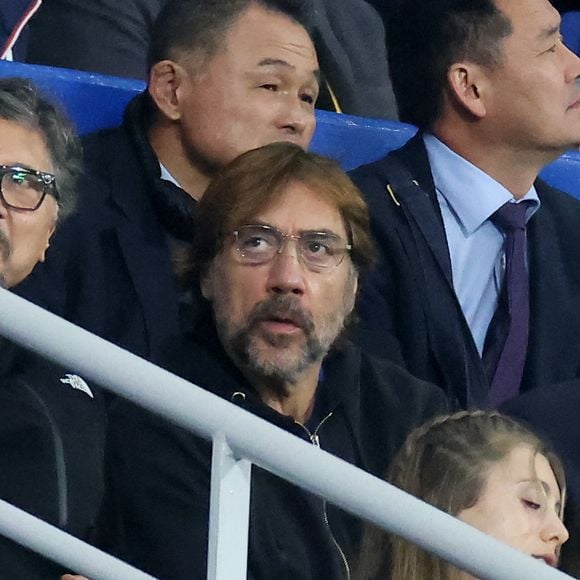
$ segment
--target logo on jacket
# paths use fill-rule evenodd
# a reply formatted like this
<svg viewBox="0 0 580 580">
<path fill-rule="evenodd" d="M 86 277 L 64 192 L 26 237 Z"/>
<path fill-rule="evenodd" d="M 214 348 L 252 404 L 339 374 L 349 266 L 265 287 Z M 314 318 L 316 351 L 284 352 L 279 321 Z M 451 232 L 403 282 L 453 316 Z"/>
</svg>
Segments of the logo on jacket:
<svg viewBox="0 0 580 580">
<path fill-rule="evenodd" d="M 59 380 L 64 384 L 69 384 L 73 389 L 79 390 L 83 392 L 92 398 L 95 398 L 89 386 L 80 376 L 71 374 L 67 374 Z"/>
</svg>

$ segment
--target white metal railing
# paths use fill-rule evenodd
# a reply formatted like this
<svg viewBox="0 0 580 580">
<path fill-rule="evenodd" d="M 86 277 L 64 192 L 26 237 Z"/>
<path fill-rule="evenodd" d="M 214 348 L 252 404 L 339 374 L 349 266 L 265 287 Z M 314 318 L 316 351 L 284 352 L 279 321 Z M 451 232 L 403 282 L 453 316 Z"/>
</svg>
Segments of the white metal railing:
<svg viewBox="0 0 580 580">
<path fill-rule="evenodd" d="M 112 391 L 170 420 L 176 424 L 213 441 L 214 449 L 210 514 L 209 580 L 246 580 L 247 537 L 251 462 L 379 526 L 405 538 L 479 577 L 500 580 L 562 580 L 568 576 L 508 547 L 492 538 L 375 477 L 193 385 L 47 312 L 4 290 L 0 290 L 0 334 L 79 373 Z M 49 544 L 32 543 L 0 512 L 2 533 L 94 579 L 129 577 L 112 571 L 109 557 L 86 545 L 82 556 L 88 561 L 74 561 L 65 553 L 56 553 Z M 66 536 L 63 531 L 45 528 L 42 533 L 59 541 Z"/>
</svg>

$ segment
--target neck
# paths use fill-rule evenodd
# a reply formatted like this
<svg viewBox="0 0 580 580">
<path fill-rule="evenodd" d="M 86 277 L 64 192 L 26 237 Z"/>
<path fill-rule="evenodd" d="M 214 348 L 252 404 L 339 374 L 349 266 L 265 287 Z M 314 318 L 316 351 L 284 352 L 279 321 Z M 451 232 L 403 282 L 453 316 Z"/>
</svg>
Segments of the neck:
<svg viewBox="0 0 580 580">
<path fill-rule="evenodd" d="M 211 179 L 209 175 L 194 164 L 188 155 L 179 134 L 177 124 L 166 120 L 158 120 L 152 123 L 148 133 L 150 143 L 158 159 L 178 182 L 181 188 L 198 201 L 203 195 Z"/>
<path fill-rule="evenodd" d="M 494 135 L 487 139 L 485 134 L 476 131 L 472 128 L 461 127 L 457 125 L 453 127 L 441 123 L 433 129 L 433 134 L 455 152 L 473 164 L 506 188 L 512 194 L 515 199 L 521 199 L 531 188 L 543 167 L 558 157 L 562 151 L 546 151 L 540 152 L 523 148 L 516 149 L 508 143 L 498 140 Z"/>
<path fill-rule="evenodd" d="M 291 381 L 278 381 L 274 379 L 262 377 L 250 377 L 250 381 L 254 386 L 263 402 L 270 407 L 281 414 L 290 416 L 299 423 L 305 423 L 312 413 L 315 395 L 317 390 L 321 364 L 317 363 L 312 365 L 302 372 L 296 380 Z"/>
</svg>

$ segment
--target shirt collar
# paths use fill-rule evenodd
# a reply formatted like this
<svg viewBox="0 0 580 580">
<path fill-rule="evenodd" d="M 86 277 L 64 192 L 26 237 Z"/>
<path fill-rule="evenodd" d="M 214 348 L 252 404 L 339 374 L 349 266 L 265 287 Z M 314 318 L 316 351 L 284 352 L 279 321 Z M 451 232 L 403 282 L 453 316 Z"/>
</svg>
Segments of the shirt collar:
<svg viewBox="0 0 580 580">
<path fill-rule="evenodd" d="M 513 196 L 506 188 L 473 164 L 452 150 L 434 136 L 426 133 L 423 137 L 437 191 L 447 202 L 451 210 L 454 214 L 466 236 L 470 236 L 494 213 L 505 203 L 516 201 Z M 540 201 L 533 185 L 520 201 L 526 200 L 530 202 L 526 217 L 526 223 L 540 206 Z M 477 196 L 477 203 L 473 203 L 474 196 Z"/>
</svg>

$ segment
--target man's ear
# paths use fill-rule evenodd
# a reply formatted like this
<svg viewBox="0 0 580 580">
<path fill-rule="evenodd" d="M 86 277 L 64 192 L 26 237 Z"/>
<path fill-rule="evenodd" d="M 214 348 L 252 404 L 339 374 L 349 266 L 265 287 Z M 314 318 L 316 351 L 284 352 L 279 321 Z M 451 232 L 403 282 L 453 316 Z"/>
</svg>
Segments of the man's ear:
<svg viewBox="0 0 580 580">
<path fill-rule="evenodd" d="M 164 60 L 154 64 L 151 69 L 149 75 L 149 80 L 148 91 L 157 107 L 169 120 L 176 121 L 180 119 L 181 115 L 181 110 L 179 106 L 179 100 L 178 89 L 187 79 L 187 73 L 181 65 L 171 60 Z"/>
<path fill-rule="evenodd" d="M 450 68 L 447 75 L 448 85 L 451 99 L 455 102 L 455 106 L 458 106 L 472 115 L 478 118 L 484 118 L 487 112 L 486 101 L 487 76 L 484 69 L 479 65 L 470 62 L 454 63 Z"/>
<path fill-rule="evenodd" d="M 54 225 L 50 228 L 48 232 L 45 246 L 38 261 L 40 262 L 44 262 L 46 253 L 50 245 L 50 242 L 51 238 L 55 231 L 56 227 L 56 219 Z"/>
</svg>

